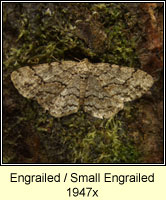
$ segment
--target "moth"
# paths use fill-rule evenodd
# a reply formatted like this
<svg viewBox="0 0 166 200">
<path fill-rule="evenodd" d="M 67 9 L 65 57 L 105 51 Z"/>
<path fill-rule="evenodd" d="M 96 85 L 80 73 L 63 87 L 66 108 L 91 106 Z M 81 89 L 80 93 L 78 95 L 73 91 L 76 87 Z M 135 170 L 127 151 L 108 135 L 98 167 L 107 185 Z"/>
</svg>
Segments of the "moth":
<svg viewBox="0 0 166 200">
<path fill-rule="evenodd" d="M 53 62 L 49 64 L 47 63 L 34 66 L 26 66 L 12 72 L 11 79 L 15 87 L 21 95 L 29 99 L 34 99 L 46 110 L 48 110 L 51 115 L 58 118 L 75 113 L 80 109 L 82 109 L 94 117 L 103 119 L 112 117 L 124 108 L 124 103 L 134 100 L 141 97 L 144 94 L 151 88 L 154 82 L 152 76 L 141 70 L 128 67 L 119 66 L 115 64 L 111 65 L 107 63 L 91 63 L 86 59 L 79 62 L 71 61 Z"/>
</svg>

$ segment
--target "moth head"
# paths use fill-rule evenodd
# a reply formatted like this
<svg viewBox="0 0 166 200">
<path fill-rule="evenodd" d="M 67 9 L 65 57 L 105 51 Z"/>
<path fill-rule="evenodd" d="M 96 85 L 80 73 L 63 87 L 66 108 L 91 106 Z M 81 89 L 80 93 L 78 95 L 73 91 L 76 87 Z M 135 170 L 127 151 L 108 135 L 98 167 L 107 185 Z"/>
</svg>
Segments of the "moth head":
<svg viewBox="0 0 166 200">
<path fill-rule="evenodd" d="M 92 69 L 92 64 L 88 61 L 89 60 L 85 58 L 85 59 L 82 60 L 79 65 L 79 69 L 78 69 L 80 74 L 85 75 L 85 76 L 90 73 Z"/>
</svg>

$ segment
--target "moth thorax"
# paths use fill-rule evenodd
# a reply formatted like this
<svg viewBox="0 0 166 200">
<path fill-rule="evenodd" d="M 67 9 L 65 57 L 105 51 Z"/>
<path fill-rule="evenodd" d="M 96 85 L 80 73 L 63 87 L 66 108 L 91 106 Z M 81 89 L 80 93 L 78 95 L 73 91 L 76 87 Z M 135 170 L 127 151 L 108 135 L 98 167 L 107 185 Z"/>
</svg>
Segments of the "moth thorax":
<svg viewBox="0 0 166 200">
<path fill-rule="evenodd" d="M 80 79 L 80 88 L 79 103 L 79 104 L 81 108 L 84 103 L 84 99 L 87 85 L 88 75 L 86 74 L 81 74 Z"/>
</svg>

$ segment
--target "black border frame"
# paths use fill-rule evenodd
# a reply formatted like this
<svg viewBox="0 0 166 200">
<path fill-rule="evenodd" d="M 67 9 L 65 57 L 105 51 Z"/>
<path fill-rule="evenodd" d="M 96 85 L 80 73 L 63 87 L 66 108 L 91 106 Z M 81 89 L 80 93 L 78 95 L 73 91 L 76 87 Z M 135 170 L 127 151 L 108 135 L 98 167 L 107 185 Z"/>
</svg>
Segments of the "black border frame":
<svg viewBox="0 0 166 200">
<path fill-rule="evenodd" d="M 3 44 L 3 39 L 2 34 L 3 28 L 2 24 L 3 20 L 3 3 L 113 3 L 111 2 L 116 3 L 163 3 L 164 5 L 163 26 L 163 51 L 164 49 L 163 56 L 163 66 L 164 70 L 163 81 L 164 85 L 163 89 L 164 95 L 163 103 L 164 101 L 163 108 L 163 118 L 164 116 L 163 123 L 163 143 L 164 151 L 163 163 L 159 164 L 155 163 L 134 164 L 128 163 L 130 164 L 112 164 L 108 163 L 100 164 L 91 164 L 89 163 L 75 164 L 70 163 L 62 164 L 63 163 L 57 164 L 58 163 L 54 164 L 47 163 L 41 164 L 24 163 L 16 164 L 4 164 L 2 159 L 3 157 L 3 144 L 2 146 L 3 130 L 3 109 L 2 105 L 3 101 L 2 97 L 3 87 L 3 75 L 2 71 L 3 65 L 3 45 L 1 45 L 1 161 L 0 165 L 3 166 L 166 166 L 165 161 L 166 160 L 165 157 L 165 1 L 2 1 L 1 4 L 1 44 Z"/>
</svg>

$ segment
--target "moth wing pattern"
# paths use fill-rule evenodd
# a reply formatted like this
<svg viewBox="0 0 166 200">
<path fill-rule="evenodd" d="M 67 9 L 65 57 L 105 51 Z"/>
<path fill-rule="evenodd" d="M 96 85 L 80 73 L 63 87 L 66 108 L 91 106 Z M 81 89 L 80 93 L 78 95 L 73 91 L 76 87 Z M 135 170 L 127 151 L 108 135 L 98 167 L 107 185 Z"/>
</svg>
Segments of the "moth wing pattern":
<svg viewBox="0 0 166 200">
<path fill-rule="evenodd" d="M 50 110 L 50 107 L 59 94 L 64 90 L 69 83 L 73 77 L 73 74 L 74 68 L 77 64 L 77 62 L 71 61 L 62 61 L 61 63 L 55 62 L 48 64 L 49 63 L 41 64 L 31 67 L 27 66 L 20 68 L 17 70 L 12 72 L 11 77 L 11 79 L 14 85 L 19 92 L 20 94 L 29 99 L 34 99 L 46 110 Z"/>
<path fill-rule="evenodd" d="M 110 100 L 116 96 L 116 98 L 121 99 L 121 101 L 125 102 L 132 101 L 136 99 L 141 97 L 144 94 L 150 89 L 154 82 L 152 76 L 141 70 L 132 68 L 130 67 L 121 67 L 117 65 L 115 65 L 109 66 L 111 65 L 104 63 L 106 64 L 102 66 L 99 64 L 94 64 L 94 67 L 93 74 L 97 79 L 100 83 L 101 87 L 110 95 Z"/>
<path fill-rule="evenodd" d="M 78 75 L 74 75 L 73 77 L 68 84 L 58 96 L 52 100 L 51 104 L 49 104 L 49 111 L 52 116 L 59 117 L 65 116 L 70 114 L 75 113 L 78 111 L 80 104 L 79 106 L 79 101 L 80 87 L 79 89 L 80 78 Z"/>
<path fill-rule="evenodd" d="M 11 79 L 15 87 L 19 92 L 20 94 L 29 99 L 31 98 L 35 98 L 35 97 L 39 90 L 39 85 L 41 85 L 41 79 L 37 76 L 35 74 L 33 70 L 31 70 L 29 66 L 24 67 L 20 68 L 17 70 L 12 72 L 11 77 Z"/>
<path fill-rule="evenodd" d="M 68 61 L 56 62 L 36 65 L 31 67 L 27 66 L 12 72 L 11 79 L 19 93 L 25 97 L 35 99 L 44 109 L 49 111 L 52 116 L 61 117 L 77 112 L 80 107 L 86 112 L 97 118 L 107 118 L 112 117 L 124 108 L 124 103 L 139 98 L 148 91 L 154 82 L 152 76 L 141 70 L 128 67 L 121 67 L 117 65 L 112 65 L 105 63 L 92 64 L 86 59 L 80 62 Z"/>
<path fill-rule="evenodd" d="M 110 97 L 109 93 L 105 90 L 102 87 L 99 81 L 92 75 L 90 75 L 88 80 L 87 85 L 84 102 L 84 111 L 88 113 L 97 118 L 102 118 L 100 119 L 106 118 L 113 117 L 113 115 L 123 109 L 123 101 L 115 96 L 111 98 Z"/>
</svg>

